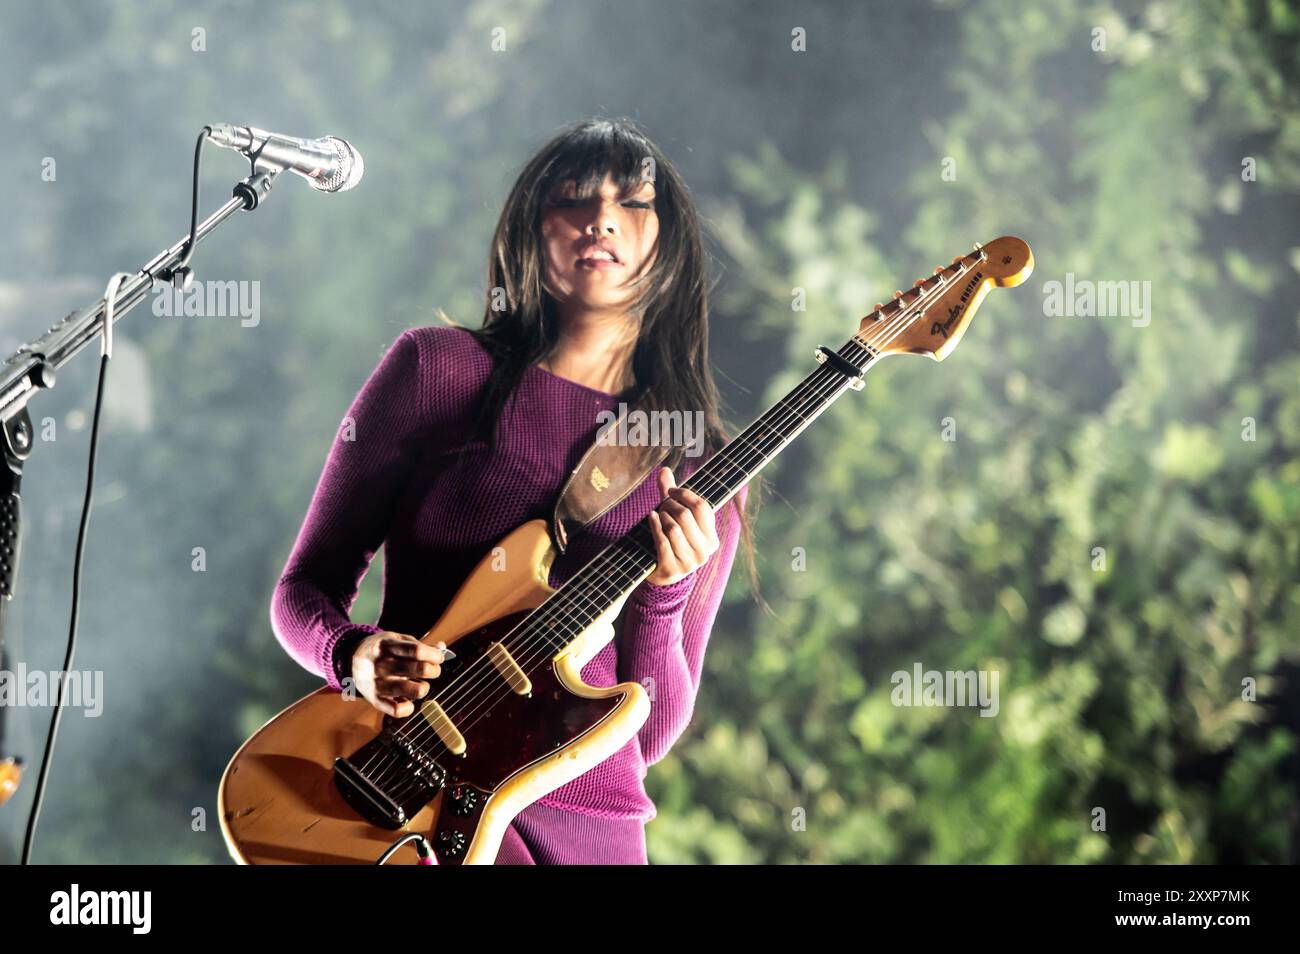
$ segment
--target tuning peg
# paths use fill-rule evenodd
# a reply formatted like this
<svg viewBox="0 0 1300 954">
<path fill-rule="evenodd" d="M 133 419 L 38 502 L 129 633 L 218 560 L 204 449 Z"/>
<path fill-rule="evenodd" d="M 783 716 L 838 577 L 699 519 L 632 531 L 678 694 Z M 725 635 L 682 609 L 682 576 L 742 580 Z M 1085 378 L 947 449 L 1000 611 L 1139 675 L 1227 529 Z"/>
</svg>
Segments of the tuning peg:
<svg viewBox="0 0 1300 954">
<path fill-rule="evenodd" d="M 925 279 L 919 279 L 914 282 L 913 288 L 921 287 L 924 283 Z"/>
<path fill-rule="evenodd" d="M 973 247 L 975 251 L 978 251 L 982 248 L 981 243 L 977 242 L 975 242 Z"/>
<path fill-rule="evenodd" d="M 877 302 L 872 310 L 878 313 L 883 307 L 883 303 Z"/>
<path fill-rule="evenodd" d="M 934 271 L 936 275 L 941 273 L 944 269 L 944 266 L 940 265 L 937 265 Z"/>
<path fill-rule="evenodd" d="M 896 290 L 893 295 L 894 299 L 899 299 L 902 297 L 903 293 L 901 290 Z"/>
<path fill-rule="evenodd" d="M 959 256 L 953 259 L 951 265 L 955 265 L 959 264 L 963 259 Z"/>
</svg>

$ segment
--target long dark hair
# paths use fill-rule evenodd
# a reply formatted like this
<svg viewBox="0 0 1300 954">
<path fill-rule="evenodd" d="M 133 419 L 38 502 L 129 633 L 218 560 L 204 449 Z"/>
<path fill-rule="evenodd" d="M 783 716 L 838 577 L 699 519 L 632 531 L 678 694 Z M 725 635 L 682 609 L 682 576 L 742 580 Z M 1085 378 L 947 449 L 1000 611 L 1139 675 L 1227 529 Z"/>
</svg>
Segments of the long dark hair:
<svg viewBox="0 0 1300 954">
<path fill-rule="evenodd" d="M 471 436 L 487 442 L 490 454 L 496 454 L 498 422 L 528 366 L 551 355 L 558 341 L 557 303 L 545 287 L 546 262 L 540 227 L 546 204 L 556 188 L 572 181 L 579 202 L 597 193 L 608 173 L 623 196 L 636 193 L 648 171 L 653 178 L 659 229 L 655 261 L 635 281 L 636 296 L 628 314 L 641 325 L 630 362 L 635 384 L 620 397 L 630 406 L 647 411 L 703 412 L 705 454 L 714 452 L 727 442 L 708 355 L 708 280 L 699 213 L 683 179 L 669 158 L 629 119 L 588 119 L 565 126 L 526 163 L 511 189 L 495 230 L 489 260 L 487 297 L 482 328 L 469 330 L 495 361 Z M 743 546 L 754 595 L 760 600 L 751 526 L 759 491 L 756 479 L 751 485 L 745 508 L 734 498 L 741 524 Z M 678 445 L 670 450 L 664 464 L 676 470 L 686 451 Z"/>
</svg>

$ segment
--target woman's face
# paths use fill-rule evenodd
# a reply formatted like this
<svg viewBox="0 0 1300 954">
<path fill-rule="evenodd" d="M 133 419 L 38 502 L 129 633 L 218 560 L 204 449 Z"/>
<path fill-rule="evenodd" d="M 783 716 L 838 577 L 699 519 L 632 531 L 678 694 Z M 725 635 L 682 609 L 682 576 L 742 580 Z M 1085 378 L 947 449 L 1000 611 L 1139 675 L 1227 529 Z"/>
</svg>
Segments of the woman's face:
<svg viewBox="0 0 1300 954">
<path fill-rule="evenodd" d="M 659 227 L 653 181 L 643 180 L 634 194 L 620 196 L 611 176 L 607 174 L 598 194 L 583 202 L 576 201 L 573 182 L 562 183 L 549 197 L 542 217 L 542 240 L 546 261 L 547 289 L 568 311 L 575 307 L 596 311 L 622 310 L 635 296 L 625 285 L 654 262 Z"/>
</svg>

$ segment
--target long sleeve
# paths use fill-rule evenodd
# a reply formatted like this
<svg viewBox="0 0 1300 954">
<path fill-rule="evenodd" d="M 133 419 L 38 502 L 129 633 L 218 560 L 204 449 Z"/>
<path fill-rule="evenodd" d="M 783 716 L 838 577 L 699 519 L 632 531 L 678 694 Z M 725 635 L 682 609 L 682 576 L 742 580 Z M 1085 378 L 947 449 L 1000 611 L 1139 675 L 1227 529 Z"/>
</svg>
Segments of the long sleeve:
<svg viewBox="0 0 1300 954">
<path fill-rule="evenodd" d="M 290 655 L 307 670 L 326 679 L 329 686 L 337 690 L 348 673 L 337 649 L 354 646 L 366 635 L 380 632 L 379 626 L 352 623 L 349 616 L 363 578 L 388 531 L 395 502 L 427 436 L 428 410 L 419 339 L 408 330 L 388 349 L 353 402 L 336 435 L 301 530 L 272 597 L 270 616 L 276 637 Z"/>
<path fill-rule="evenodd" d="M 749 489 L 744 487 L 734 500 L 715 513 L 720 548 L 703 565 L 684 578 L 664 587 L 644 582 L 631 593 L 625 605 L 618 663 L 619 680 L 640 682 L 651 698 L 650 716 L 637 734 L 646 766 L 652 765 L 664 757 L 691 721 L 698 692 L 705 649 L 724 594 L 738 546 L 740 522 L 736 507 L 743 506 Z"/>
</svg>

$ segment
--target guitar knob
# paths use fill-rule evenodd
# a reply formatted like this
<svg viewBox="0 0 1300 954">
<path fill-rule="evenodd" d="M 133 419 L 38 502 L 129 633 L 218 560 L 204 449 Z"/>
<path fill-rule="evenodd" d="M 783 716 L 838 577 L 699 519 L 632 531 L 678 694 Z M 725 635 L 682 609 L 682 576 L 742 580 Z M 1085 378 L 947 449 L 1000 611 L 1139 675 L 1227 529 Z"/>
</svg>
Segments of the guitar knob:
<svg viewBox="0 0 1300 954">
<path fill-rule="evenodd" d="M 466 816 L 472 813 L 478 805 L 478 792 L 474 789 L 464 785 L 456 785 L 449 791 L 450 807 L 453 815 Z"/>
<path fill-rule="evenodd" d="M 441 857 L 456 858 L 465 852 L 466 839 L 463 832 L 447 830 L 438 834 L 438 852 Z"/>
</svg>

